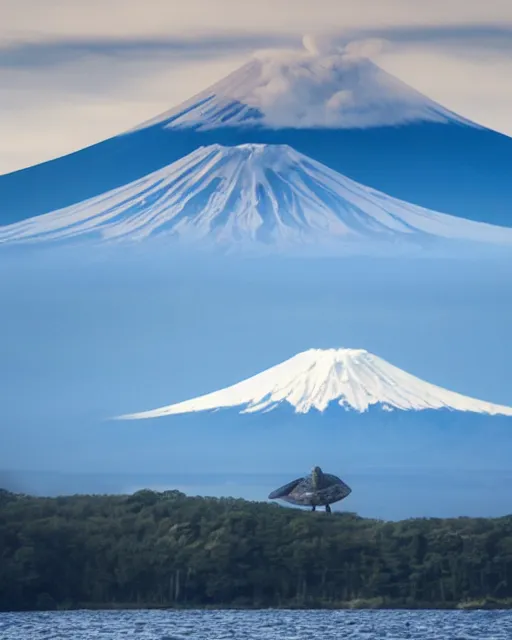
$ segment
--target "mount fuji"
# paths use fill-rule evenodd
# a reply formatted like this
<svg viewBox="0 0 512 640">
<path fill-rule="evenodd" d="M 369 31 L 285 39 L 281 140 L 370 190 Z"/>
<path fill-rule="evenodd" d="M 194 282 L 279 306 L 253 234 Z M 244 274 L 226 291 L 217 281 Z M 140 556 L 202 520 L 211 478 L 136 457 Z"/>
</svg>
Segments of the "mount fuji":
<svg viewBox="0 0 512 640">
<path fill-rule="evenodd" d="M 363 349 L 309 349 L 271 368 L 230 387 L 193 399 L 153 410 L 123 416 L 119 419 L 142 419 L 201 412 L 213 412 L 223 409 L 234 409 L 243 414 L 267 413 L 287 405 L 295 414 L 322 413 L 329 409 L 341 409 L 345 412 L 365 413 L 371 408 L 389 412 L 397 410 L 409 412 L 440 410 L 479 414 L 490 416 L 512 416 L 512 407 L 503 406 L 471 398 L 424 381 L 396 367 Z"/>
<path fill-rule="evenodd" d="M 403 202 L 360 184 L 285 145 L 246 144 L 235 147 L 210 146 L 198 149 L 180 160 L 130 184 L 74 206 L 0 228 L 0 243 L 30 243 L 89 236 L 104 241 L 139 241 L 152 237 L 207 244 L 229 251 L 236 247 L 263 246 L 286 250 L 296 245 L 325 254 L 329 250 L 341 252 L 355 246 L 375 248 L 375 242 L 386 241 L 394 251 L 406 243 L 425 245 L 441 239 L 497 244 L 512 246 L 512 229 L 475 222 L 431 211 Z"/>
<path fill-rule="evenodd" d="M 248 144 L 285 145 L 338 173 L 390 196 L 424 208 L 495 225 L 510 226 L 512 139 L 471 123 L 391 76 L 367 59 L 348 48 L 321 52 L 313 50 L 259 54 L 238 70 L 181 105 L 120 135 L 72 154 L 0 177 L 0 223 L 6 225 L 72 206 L 118 189 L 130 189 L 132 185 L 185 159 L 190 154 L 213 145 L 232 147 Z"/>
</svg>

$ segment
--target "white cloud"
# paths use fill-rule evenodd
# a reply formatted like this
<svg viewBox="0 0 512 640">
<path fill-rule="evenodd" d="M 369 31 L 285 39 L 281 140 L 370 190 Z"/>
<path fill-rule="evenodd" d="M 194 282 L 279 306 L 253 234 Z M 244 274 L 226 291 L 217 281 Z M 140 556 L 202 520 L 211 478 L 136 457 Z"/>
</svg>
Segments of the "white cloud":
<svg viewBox="0 0 512 640">
<path fill-rule="evenodd" d="M 429 112 L 430 103 L 421 96 L 382 72 L 379 68 L 359 56 L 377 50 L 374 42 L 355 42 L 344 48 L 337 48 L 327 41 L 306 37 L 306 43 L 317 55 L 298 56 L 292 60 L 273 56 L 263 59 L 259 83 L 249 95 L 243 97 L 242 101 L 261 110 L 265 115 L 265 120 L 268 125 L 277 127 L 282 126 L 304 127 L 311 126 L 359 127 L 397 124 L 416 119 L 439 119 Z"/>
<path fill-rule="evenodd" d="M 163 114 L 151 122 L 164 122 L 172 117 L 172 125 L 205 127 L 225 125 L 247 124 L 252 117 L 256 124 L 263 123 L 270 127 L 337 127 L 350 128 L 391 125 L 417 120 L 450 120 L 453 115 L 369 62 L 362 54 L 381 50 L 384 44 L 378 40 L 355 42 L 346 47 L 326 38 L 305 36 L 303 41 L 307 49 L 292 51 L 259 52 L 251 63 L 240 68 L 236 73 L 210 88 L 189 102 Z M 246 105 L 248 109 L 236 112 L 226 121 L 226 110 L 233 101 Z M 211 93 L 215 95 L 214 101 L 209 101 L 206 115 L 203 108 L 194 106 L 210 99 Z"/>
<path fill-rule="evenodd" d="M 400 0 L 260 0 L 256 3 L 225 0 L 63 0 L 2 0 L 0 37 L 0 172 L 6 172 L 72 151 L 132 127 L 181 102 L 244 63 L 260 37 L 264 47 L 264 34 L 301 38 L 304 31 L 318 36 L 307 41 L 309 47 L 324 50 L 333 41 L 323 33 L 368 31 L 375 39 L 365 42 L 366 49 L 384 68 L 440 103 L 480 123 L 512 135 L 510 113 L 512 102 L 512 64 L 510 49 L 485 49 L 485 43 L 476 49 L 460 40 L 455 48 L 449 45 L 450 32 L 437 42 L 435 27 L 457 30 L 462 24 L 477 30 L 486 25 L 512 26 L 512 3 L 508 0 L 489 0 L 485 3 L 469 3 L 465 0 L 431 0 L 427 4 Z M 380 37 L 400 28 L 419 31 L 388 50 L 381 48 Z M 173 38 L 180 38 L 184 47 L 132 46 L 139 40 L 164 42 Z M 41 43 L 59 53 L 55 59 L 42 56 L 38 49 L 23 48 L 29 43 Z M 351 95 L 342 93 L 330 97 L 330 107 L 352 100 Z M 62 46 L 75 41 L 95 44 L 79 52 Z M 20 46 L 22 55 L 12 60 L 13 43 Z M 127 45 L 123 50 L 110 46 L 121 40 Z M 219 38 L 205 49 L 206 36 Z M 422 29 L 430 30 L 428 41 L 420 35 Z M 286 103 L 282 88 L 273 87 Z"/>
</svg>

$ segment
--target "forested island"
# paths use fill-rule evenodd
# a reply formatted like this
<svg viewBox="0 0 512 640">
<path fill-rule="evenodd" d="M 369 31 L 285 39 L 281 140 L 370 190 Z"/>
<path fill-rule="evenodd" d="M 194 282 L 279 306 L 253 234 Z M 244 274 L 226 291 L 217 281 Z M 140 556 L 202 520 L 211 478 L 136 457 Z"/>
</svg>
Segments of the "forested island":
<svg viewBox="0 0 512 640">
<path fill-rule="evenodd" d="M 93 496 L 80 495 L 54 498 L 39 498 L 0 491 L 0 610 L 157 607 L 306 608 L 471 608 L 512 606 L 512 516 L 497 518 L 412 519 L 395 523 L 362 518 L 352 513 L 314 513 L 237 499 L 188 497 L 177 491 L 154 492 L 146 489 L 131 495 Z"/>
</svg>

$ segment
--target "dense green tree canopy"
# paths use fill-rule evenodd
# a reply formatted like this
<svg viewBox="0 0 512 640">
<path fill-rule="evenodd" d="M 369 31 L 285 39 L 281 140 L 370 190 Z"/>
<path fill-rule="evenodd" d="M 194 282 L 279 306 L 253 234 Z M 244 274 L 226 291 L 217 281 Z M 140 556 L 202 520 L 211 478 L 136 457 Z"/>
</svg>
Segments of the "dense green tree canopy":
<svg viewBox="0 0 512 640">
<path fill-rule="evenodd" d="M 176 491 L 154 492 L 146 489 L 129 496 L 81 496 L 37 498 L 0 491 L 0 610 L 88 606 L 150 606 L 321 607 L 353 606 L 448 607 L 473 602 L 512 601 L 512 516 L 496 519 L 416 519 L 393 523 L 366 519 L 347 513 L 314 513 L 236 499 L 190 498 Z"/>
</svg>

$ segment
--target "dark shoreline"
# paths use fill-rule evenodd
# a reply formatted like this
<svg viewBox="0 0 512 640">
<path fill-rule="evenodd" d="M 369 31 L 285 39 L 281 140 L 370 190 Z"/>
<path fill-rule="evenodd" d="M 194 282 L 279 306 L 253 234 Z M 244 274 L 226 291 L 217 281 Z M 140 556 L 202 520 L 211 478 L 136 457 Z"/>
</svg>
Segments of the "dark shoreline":
<svg viewBox="0 0 512 640">
<path fill-rule="evenodd" d="M 316 604 L 312 603 L 301 605 L 290 604 L 265 606 L 261 605 L 214 604 L 210 605 L 192 604 L 188 606 L 183 604 L 127 603 L 79 603 L 75 605 L 61 606 L 50 609 L 38 609 L 0 610 L 1 613 L 58 612 L 90 611 L 231 611 L 382 611 L 512 611 L 512 600 L 494 600 L 490 599 L 486 601 L 473 601 L 458 603 L 420 603 L 416 604 L 412 603 L 355 601 L 335 604 Z"/>
</svg>

